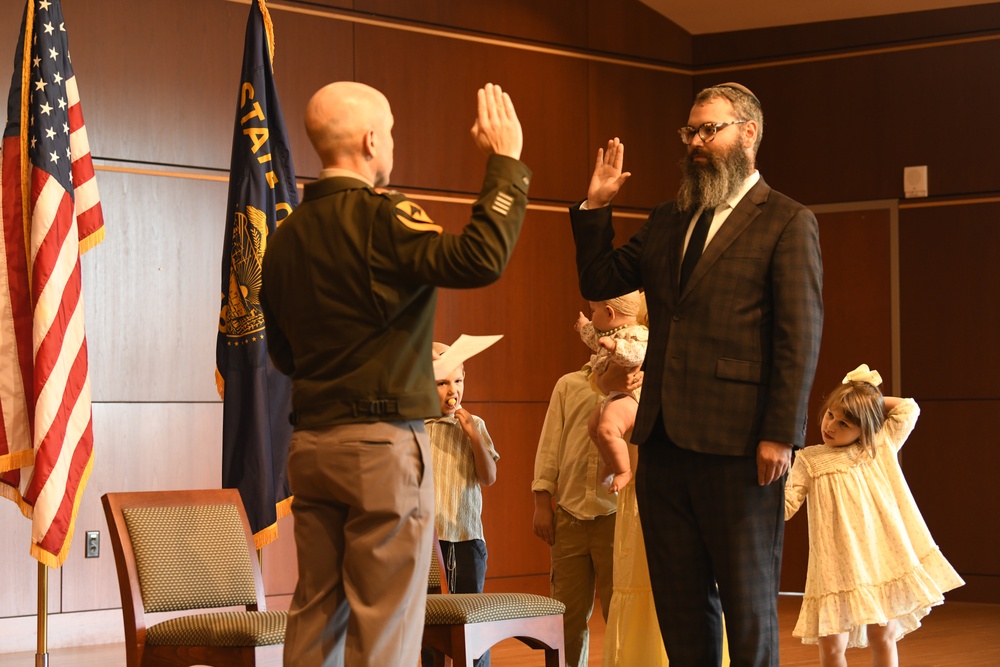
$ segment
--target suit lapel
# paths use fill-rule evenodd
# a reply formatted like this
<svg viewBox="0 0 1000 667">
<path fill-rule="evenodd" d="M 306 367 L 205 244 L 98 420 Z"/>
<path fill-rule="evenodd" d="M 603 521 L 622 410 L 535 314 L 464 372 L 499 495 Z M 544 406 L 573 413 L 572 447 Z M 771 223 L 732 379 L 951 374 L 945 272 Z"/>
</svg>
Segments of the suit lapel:
<svg viewBox="0 0 1000 667">
<path fill-rule="evenodd" d="M 684 292 L 680 295 L 681 301 L 685 298 L 727 249 L 747 228 L 761 212 L 760 207 L 767 199 L 770 189 L 761 177 L 747 194 L 741 199 L 705 249 L 699 261 L 688 280 Z M 684 245 L 682 235 L 679 245 Z"/>
</svg>

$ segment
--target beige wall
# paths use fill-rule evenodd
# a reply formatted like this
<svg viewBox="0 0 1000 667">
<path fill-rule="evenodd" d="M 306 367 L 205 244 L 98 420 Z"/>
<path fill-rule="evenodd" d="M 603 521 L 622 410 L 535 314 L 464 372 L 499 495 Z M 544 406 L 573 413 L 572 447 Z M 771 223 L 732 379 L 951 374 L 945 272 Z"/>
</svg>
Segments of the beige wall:
<svg viewBox="0 0 1000 667">
<path fill-rule="evenodd" d="M 417 196 L 435 194 L 446 201 L 424 201 L 432 216 L 451 230 L 462 227 L 484 163 L 468 136 L 477 86 L 493 80 L 512 94 L 525 130 L 524 160 L 535 172 L 526 227 L 505 277 L 484 291 L 442 291 L 437 330 L 442 341 L 464 333 L 505 333 L 503 342 L 469 363 L 469 405 L 487 421 L 502 456 L 497 484 L 485 492 L 485 521 L 491 555 L 488 588 L 546 590 L 547 548 L 530 533 L 533 452 L 552 384 L 588 356 L 569 326 L 583 303 L 577 291 L 566 204 L 583 197 L 595 149 L 611 135 L 624 139 L 633 176 L 619 198 L 621 238 L 638 227 L 646 210 L 675 191 L 682 147 L 676 137 L 697 86 L 737 78 L 763 99 L 768 123 L 760 165 L 771 186 L 811 205 L 901 198 L 903 165 L 929 164 L 933 207 L 898 206 L 898 240 L 881 240 L 888 224 L 821 217 L 824 256 L 850 259 L 857 244 L 877 248 L 869 264 L 884 268 L 889 291 L 869 298 L 867 273 L 827 265 L 827 341 L 846 340 L 845 332 L 864 332 L 895 298 L 900 315 L 883 326 L 902 391 L 914 394 L 926 411 L 903 459 L 913 490 L 945 552 L 970 583 L 958 596 L 1000 602 L 998 546 L 976 518 L 998 506 L 998 492 L 986 475 L 999 467 L 997 438 L 984 419 L 1000 402 L 997 309 L 1000 285 L 987 269 L 1000 236 L 996 203 L 1000 135 L 990 121 L 1000 91 L 995 70 L 1000 41 L 952 41 L 949 35 L 971 19 L 909 23 L 905 36 L 923 45 L 907 51 L 877 49 L 895 42 L 891 28 L 862 41 L 864 21 L 828 25 L 822 54 L 802 52 L 795 28 L 693 39 L 636 0 L 506 0 L 487 3 L 390 0 L 345 0 L 303 12 L 271 8 L 277 38 L 275 71 L 299 176 L 313 178 L 319 168 L 299 122 L 309 94 L 331 79 L 355 79 L 381 88 L 394 106 L 397 155 L 392 185 Z M 93 390 L 96 457 L 68 562 L 51 576 L 50 610 L 54 615 L 119 606 L 110 545 L 104 538 L 99 560 L 83 559 L 83 532 L 106 529 L 98 498 L 110 490 L 218 486 L 221 474 L 221 409 L 213 377 L 221 250 L 232 125 L 248 6 L 223 0 L 62 0 L 105 212 L 108 239 L 82 260 Z M 28 554 L 28 524 L 10 503 L 0 503 L 0 620 L 35 614 L 36 563 Z M 265 551 L 268 595 L 290 594 L 296 574 L 288 520 L 278 542 Z M 0 82 L 8 82 L 22 2 L 0 4 Z M 832 365 L 816 383 L 822 392 L 841 369 Z M 803 546 L 795 541 L 786 561 L 804 559 Z M 838 42 L 853 49 L 847 58 L 837 52 Z"/>
</svg>

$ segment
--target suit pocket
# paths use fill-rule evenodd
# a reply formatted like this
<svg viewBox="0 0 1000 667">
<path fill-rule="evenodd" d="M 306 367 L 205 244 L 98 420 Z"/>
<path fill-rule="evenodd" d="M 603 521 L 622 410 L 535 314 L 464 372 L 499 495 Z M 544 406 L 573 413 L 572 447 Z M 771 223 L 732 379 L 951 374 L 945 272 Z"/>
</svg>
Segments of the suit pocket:
<svg viewBox="0 0 1000 667">
<path fill-rule="evenodd" d="M 717 360 L 716 377 L 720 379 L 751 383 L 760 384 L 762 379 L 762 371 L 761 364 L 757 362 L 727 358 L 720 358 Z"/>
</svg>

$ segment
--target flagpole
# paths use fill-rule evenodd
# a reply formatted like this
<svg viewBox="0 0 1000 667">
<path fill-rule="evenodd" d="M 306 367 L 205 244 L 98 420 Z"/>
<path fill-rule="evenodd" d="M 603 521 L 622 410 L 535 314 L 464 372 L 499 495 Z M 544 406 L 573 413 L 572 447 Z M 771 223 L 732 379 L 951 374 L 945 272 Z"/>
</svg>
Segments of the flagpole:
<svg viewBox="0 0 1000 667">
<path fill-rule="evenodd" d="M 48 585 L 48 567 L 39 561 L 38 566 L 38 590 L 37 613 L 37 646 L 35 658 L 35 667 L 48 667 L 47 638 L 47 607 Z"/>
</svg>

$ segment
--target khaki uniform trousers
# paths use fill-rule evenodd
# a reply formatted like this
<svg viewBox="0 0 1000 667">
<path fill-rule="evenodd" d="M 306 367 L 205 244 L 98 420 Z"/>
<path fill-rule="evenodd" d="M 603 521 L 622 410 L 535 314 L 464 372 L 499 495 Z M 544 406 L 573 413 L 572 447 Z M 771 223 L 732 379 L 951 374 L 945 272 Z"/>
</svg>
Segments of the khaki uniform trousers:
<svg viewBox="0 0 1000 667">
<path fill-rule="evenodd" d="M 567 667 L 586 667 L 589 659 L 589 620 L 592 614 L 596 590 L 601 602 L 602 612 L 606 622 L 613 590 L 614 539 L 616 516 L 612 514 L 581 521 L 557 505 L 555 517 L 555 542 L 551 549 L 551 569 L 550 582 L 551 596 L 565 604 L 564 631 Z"/>
<path fill-rule="evenodd" d="M 429 441 L 422 421 L 340 425 L 324 430 L 295 432 L 290 445 L 288 472 L 293 499 L 292 509 L 298 566 L 298 579 L 289 614 L 284 653 L 285 667 L 381 667 L 417 665 L 422 641 L 434 514 L 433 479 Z"/>
</svg>

